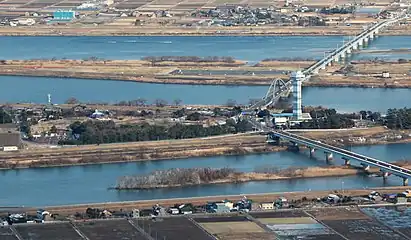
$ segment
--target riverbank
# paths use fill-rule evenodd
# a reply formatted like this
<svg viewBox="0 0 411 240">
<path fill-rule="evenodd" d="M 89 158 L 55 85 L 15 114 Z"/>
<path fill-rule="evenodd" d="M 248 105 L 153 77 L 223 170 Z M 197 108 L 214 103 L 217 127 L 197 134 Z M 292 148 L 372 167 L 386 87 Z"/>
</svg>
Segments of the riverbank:
<svg viewBox="0 0 411 240">
<path fill-rule="evenodd" d="M 146 200 L 138 201 L 114 202 L 96 203 L 54 206 L 39 206 L 54 214 L 74 214 L 77 212 L 83 212 L 88 208 L 93 208 L 108 209 L 112 211 L 118 211 L 121 209 L 124 211 L 131 211 L 136 208 L 138 209 L 151 208 L 155 205 L 158 204 L 164 207 L 171 207 L 176 204 L 191 203 L 194 205 L 203 205 L 209 202 L 221 201 L 223 199 L 228 199 L 235 202 L 239 201 L 244 198 L 244 194 L 240 194 L 238 195 L 225 195 L 201 197 L 179 198 Z M 372 191 L 377 191 L 381 193 L 387 194 L 403 192 L 405 190 L 409 189 L 409 185 L 405 187 L 398 186 L 394 187 L 384 187 L 364 189 L 341 189 L 341 188 L 322 191 L 310 191 L 288 192 L 269 193 L 257 194 L 246 194 L 247 198 L 251 199 L 255 202 L 272 202 L 276 199 L 283 197 L 287 198 L 289 201 L 296 200 L 300 200 L 304 197 L 310 200 L 328 196 L 328 194 L 341 194 L 347 196 L 356 196 L 367 195 Z M 36 212 L 38 208 L 28 208 L 26 212 Z"/>
<path fill-rule="evenodd" d="M 82 165 L 127 162 L 180 159 L 185 158 L 230 155 L 240 155 L 260 153 L 274 152 L 286 150 L 287 146 L 273 146 L 266 143 L 266 136 L 255 133 L 240 134 L 208 137 L 204 138 L 159 141 L 137 142 L 110 144 L 54 147 L 50 148 L 38 148 L 24 149 L 17 152 L 0 152 L 0 168 L 4 169 L 27 168 Z M 408 131 L 392 131 L 383 127 L 376 127 L 368 129 L 355 129 L 343 131 L 322 131 L 304 132 L 298 133 L 307 137 L 319 140 L 334 145 L 341 146 L 345 144 L 353 145 L 363 145 L 411 142 L 411 138 L 404 138 L 398 139 L 395 137 L 401 135 L 408 136 Z"/>
<path fill-rule="evenodd" d="M 10 27 L 6 26 L 0 28 L 0 36 L 224 36 L 228 35 L 245 36 L 249 35 L 253 36 L 257 35 L 272 36 L 327 36 L 358 35 L 363 29 L 360 25 L 344 26 L 346 25 L 320 27 L 278 26 L 255 26 L 219 27 L 215 26 L 198 28 L 194 27 L 183 27 L 169 26 L 165 27 L 161 26 L 152 27 L 148 26 L 93 26 L 87 25 L 51 26 L 47 26 L 35 25 L 37 26 L 26 27 L 22 26 L 16 27 Z M 381 35 L 411 35 L 410 27 L 406 25 L 392 27 L 379 34 Z"/>
<path fill-rule="evenodd" d="M 267 145 L 265 142 L 265 137 L 254 133 L 217 136 L 203 138 L 176 140 L 153 141 L 110 144 L 56 147 L 44 149 L 28 149 L 13 153 L 7 152 L 0 152 L 0 168 L 5 169 L 64 166 L 111 163 L 122 162 L 129 162 L 187 158 L 228 155 L 241 155 L 255 153 L 274 152 L 286 149 L 284 147 Z"/>
<path fill-rule="evenodd" d="M 47 77 L 70 78 L 96 79 L 101 80 L 116 80 L 149 83 L 169 84 L 222 85 L 270 85 L 274 75 L 277 78 L 286 78 L 289 71 L 297 70 L 301 67 L 308 67 L 314 61 L 271 61 L 263 62 L 256 66 L 247 66 L 245 61 L 235 60 L 231 62 L 187 62 L 165 61 L 123 60 L 103 60 L 96 59 L 92 60 L 4 60 L 0 65 L 0 75 L 21 76 L 34 76 Z M 262 72 L 262 74 L 253 74 L 256 72 Z"/>
<path fill-rule="evenodd" d="M 294 61 L 290 60 L 281 61 L 277 60 L 262 61 L 252 66 L 247 66 L 245 61 L 234 60 L 230 62 L 184 62 L 162 61 L 154 62 L 139 60 L 103 60 L 96 59 L 92 60 L 3 60 L 0 64 L 0 75 L 69 78 L 76 78 L 96 80 L 128 81 L 133 82 L 165 84 L 208 85 L 224 85 L 267 86 L 271 84 L 274 78 L 289 79 L 289 72 L 308 67 L 315 61 L 305 60 Z M 411 76 L 407 73 L 411 66 L 411 61 L 404 60 L 395 62 L 381 61 L 364 61 L 358 62 L 354 61 L 347 65 L 335 65 L 313 77 L 308 81 L 304 82 L 304 86 L 326 87 L 389 88 L 411 88 Z M 387 72 L 391 75 L 387 78 L 381 77 L 383 72 Z"/>
</svg>

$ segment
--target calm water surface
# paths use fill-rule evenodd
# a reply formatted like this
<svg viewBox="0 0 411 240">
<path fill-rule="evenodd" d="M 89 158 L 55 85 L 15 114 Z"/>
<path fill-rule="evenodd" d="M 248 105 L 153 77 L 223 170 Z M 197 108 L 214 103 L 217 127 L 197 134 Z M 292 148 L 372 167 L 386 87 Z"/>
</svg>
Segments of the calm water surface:
<svg viewBox="0 0 411 240">
<path fill-rule="evenodd" d="M 252 171 L 261 166 L 274 166 L 280 168 L 286 168 L 292 166 L 325 166 L 324 153 L 320 152 L 314 153 L 317 158 L 309 159 L 307 152 L 296 153 L 288 152 L 280 152 L 278 153 L 262 154 L 243 156 L 227 156 L 204 158 L 194 158 L 177 160 L 128 163 L 104 164 L 81 166 L 9 170 L 0 170 L 0 180 L 4 194 L 0 194 L 0 206 L 13 206 L 18 205 L 33 206 L 114 201 L 121 201 L 151 199 L 236 194 L 243 194 L 273 192 L 318 190 L 347 188 L 358 188 L 384 186 L 382 179 L 364 176 L 359 176 L 271 181 L 254 182 L 239 184 L 230 184 L 199 186 L 194 187 L 137 191 L 121 191 L 107 190 L 107 188 L 114 185 L 118 177 L 126 175 L 138 175 L 145 174 L 158 170 L 173 168 L 210 167 L 231 167 L 243 171 Z M 411 144 L 394 144 L 390 145 L 384 145 L 361 147 L 353 147 L 354 151 L 372 156 L 387 161 L 399 160 L 411 154 Z M 386 185 L 400 185 L 402 179 L 395 177 L 390 177 Z M 333 164 L 339 165 L 344 163 L 336 155 Z"/>
<path fill-rule="evenodd" d="M 231 56 L 238 59 L 254 62 L 267 58 L 300 58 L 321 59 L 325 51 L 330 51 L 351 37 L 333 36 L 140 36 L 81 37 L 54 36 L 22 37 L 11 37 L 5 36 L 0 38 L 2 49 L 0 53 L 0 59 L 27 59 L 58 58 L 81 59 L 93 56 L 108 59 L 139 59 L 145 56 Z M 408 48 L 411 41 L 411 36 L 382 36 L 372 43 L 371 47 L 379 49 Z M 368 57 L 365 53 L 361 57 Z"/>
<path fill-rule="evenodd" d="M 64 103 L 68 98 L 74 97 L 83 102 L 99 102 L 114 103 L 124 100 L 130 100 L 144 97 L 150 103 L 159 98 L 166 100 L 171 103 L 175 99 L 181 99 L 184 104 L 225 104 L 228 99 L 233 99 L 242 104 L 247 104 L 250 99 L 256 99 L 264 96 L 268 88 L 267 86 L 238 86 L 234 87 L 226 86 L 198 85 L 160 84 L 154 84 L 114 81 L 50 78 L 28 77 L 0 76 L 0 81 L 3 85 L 0 89 L 0 102 L 24 102 L 47 103 L 47 94 L 51 93 L 53 103 Z M 396 108 L 409 107 L 411 102 L 411 89 L 351 88 L 327 88 L 305 87 L 303 91 L 303 105 L 312 106 L 325 106 L 345 112 L 350 112 L 364 110 L 385 111 L 389 108 Z"/>
</svg>

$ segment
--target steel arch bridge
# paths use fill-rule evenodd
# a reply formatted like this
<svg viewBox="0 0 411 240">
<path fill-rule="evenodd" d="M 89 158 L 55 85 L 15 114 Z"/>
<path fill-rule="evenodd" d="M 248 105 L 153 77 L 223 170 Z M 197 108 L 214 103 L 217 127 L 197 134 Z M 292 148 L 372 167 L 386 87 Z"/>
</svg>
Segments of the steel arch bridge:
<svg viewBox="0 0 411 240">
<path fill-rule="evenodd" d="M 282 79 L 277 78 L 273 80 L 265 96 L 259 101 L 250 106 L 249 108 L 252 109 L 260 108 L 275 104 L 280 98 L 284 96 L 288 96 L 289 93 L 291 89 L 291 81 L 285 81 Z"/>
</svg>

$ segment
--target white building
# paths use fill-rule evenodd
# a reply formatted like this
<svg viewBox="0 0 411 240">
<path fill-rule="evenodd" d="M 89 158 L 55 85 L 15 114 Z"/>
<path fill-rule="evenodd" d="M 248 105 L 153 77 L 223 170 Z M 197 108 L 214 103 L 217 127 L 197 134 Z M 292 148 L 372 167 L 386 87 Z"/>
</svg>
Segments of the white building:
<svg viewBox="0 0 411 240">
<path fill-rule="evenodd" d="M 302 93 L 301 84 L 305 77 L 305 75 L 300 71 L 296 71 L 298 72 L 292 72 L 291 76 L 291 80 L 293 85 L 293 98 L 294 96 L 293 105 L 293 117 L 296 119 L 302 119 Z"/>
</svg>

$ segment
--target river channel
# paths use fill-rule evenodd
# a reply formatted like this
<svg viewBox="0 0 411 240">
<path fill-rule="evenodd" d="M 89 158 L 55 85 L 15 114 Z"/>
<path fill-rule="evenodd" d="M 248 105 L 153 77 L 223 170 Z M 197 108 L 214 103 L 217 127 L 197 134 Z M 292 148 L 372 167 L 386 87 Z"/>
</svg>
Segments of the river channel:
<svg viewBox="0 0 411 240">
<path fill-rule="evenodd" d="M 107 59 L 139 59 L 145 56 L 230 56 L 234 58 L 251 62 L 256 62 L 266 58 L 285 58 L 318 59 L 322 58 L 325 52 L 334 50 L 338 46 L 349 40 L 352 36 L 229 36 L 121 36 L 97 37 L 39 36 L 35 37 L 3 36 L 0 40 L 1 50 L 0 59 L 49 59 L 53 58 L 84 59 L 92 56 Z M 387 49 L 410 48 L 411 36 L 381 36 L 374 40 L 370 46 L 371 49 Z M 377 57 L 389 59 L 410 58 L 410 54 L 360 54 L 357 58 L 373 58 Z"/>
<path fill-rule="evenodd" d="M 0 102 L 24 102 L 47 103 L 47 93 L 51 94 L 53 103 L 64 103 L 69 97 L 74 97 L 83 102 L 104 103 L 114 103 L 124 100 L 131 100 L 144 97 L 150 103 L 159 98 L 171 102 L 175 99 L 181 99 L 183 104 L 225 104 L 229 98 L 246 105 L 250 99 L 258 99 L 265 95 L 268 86 L 238 86 L 234 87 L 226 86 L 202 85 L 158 84 L 141 83 L 117 81 L 50 78 L 32 77 L 0 76 L 0 81 L 2 85 L 0 89 Z M 356 88 L 333 88 L 303 87 L 303 105 L 312 106 L 324 106 L 337 109 L 342 112 L 351 112 L 363 110 L 379 111 L 384 112 L 389 108 L 396 108 L 409 107 L 411 100 L 411 89 Z"/>
<path fill-rule="evenodd" d="M 210 185 L 182 188 L 136 191 L 122 191 L 108 190 L 107 188 L 114 185 L 118 177 L 126 175 L 145 174 L 158 170 L 173 168 L 210 167 L 218 168 L 223 167 L 231 167 L 243 171 L 254 171 L 257 167 L 268 166 L 274 166 L 280 168 L 286 168 L 292 166 L 306 167 L 311 166 L 321 166 L 326 165 L 323 152 L 316 152 L 317 158 L 309 159 L 307 152 L 296 153 L 290 152 L 277 152 L 279 153 L 259 154 L 240 156 L 227 156 L 173 160 L 150 161 L 126 163 L 102 164 L 82 166 L 4 170 L 0 171 L 0 181 L 2 185 L 2 193 L 0 197 L 0 206 L 30 206 L 59 205 L 79 203 L 138 200 L 185 197 L 273 192 L 337 189 L 346 189 L 384 186 L 381 178 L 358 176 L 270 181 L 253 182 L 238 184 L 232 184 Z M 365 154 L 387 161 L 394 161 L 404 159 L 410 155 L 411 144 L 391 144 L 370 146 L 352 147 L 353 151 Z M 385 185 L 400 185 L 402 179 L 392 176 Z M 336 155 L 333 164 L 339 165 L 343 163 Z"/>
</svg>

